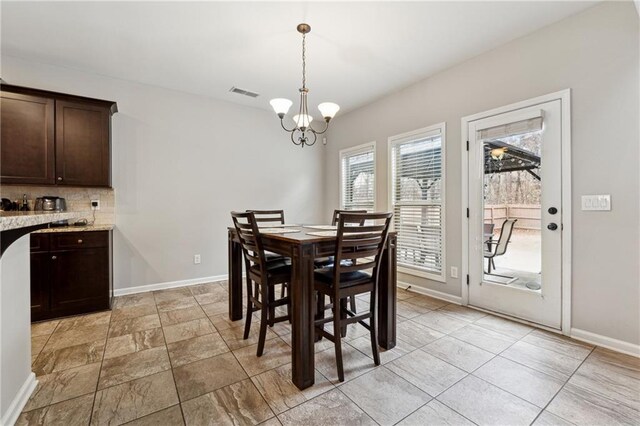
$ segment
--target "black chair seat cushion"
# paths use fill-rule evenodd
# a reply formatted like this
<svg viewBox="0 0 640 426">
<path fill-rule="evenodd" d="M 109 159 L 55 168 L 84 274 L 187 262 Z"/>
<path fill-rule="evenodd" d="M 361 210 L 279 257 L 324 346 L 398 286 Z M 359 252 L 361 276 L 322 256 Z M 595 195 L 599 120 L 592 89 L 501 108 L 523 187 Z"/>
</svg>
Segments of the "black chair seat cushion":
<svg viewBox="0 0 640 426">
<path fill-rule="evenodd" d="M 345 272 L 340 274 L 340 285 L 342 288 L 369 282 L 372 278 L 370 274 L 360 271 L 353 271 L 351 272 Z M 315 271 L 315 280 L 324 284 L 333 285 L 334 271 L 333 267 L 320 269 Z"/>
<path fill-rule="evenodd" d="M 335 260 L 334 256 L 330 256 L 322 259 L 318 259 L 314 261 L 314 266 L 318 269 L 333 268 L 334 262 L 335 264 Z M 352 260 L 347 259 L 343 259 L 341 262 L 342 267 L 343 266 L 352 266 L 353 264 Z"/>
<path fill-rule="evenodd" d="M 281 260 L 288 259 L 288 258 L 282 255 L 275 253 L 267 251 L 265 251 L 265 258 L 267 262 L 273 261 L 276 260 Z"/>
<path fill-rule="evenodd" d="M 290 259 L 286 258 L 282 260 L 275 260 L 267 262 L 266 266 L 267 270 L 268 277 L 274 276 L 289 275 L 291 274 L 291 264 Z M 253 265 L 250 271 L 256 274 L 261 274 L 257 265 Z"/>
</svg>

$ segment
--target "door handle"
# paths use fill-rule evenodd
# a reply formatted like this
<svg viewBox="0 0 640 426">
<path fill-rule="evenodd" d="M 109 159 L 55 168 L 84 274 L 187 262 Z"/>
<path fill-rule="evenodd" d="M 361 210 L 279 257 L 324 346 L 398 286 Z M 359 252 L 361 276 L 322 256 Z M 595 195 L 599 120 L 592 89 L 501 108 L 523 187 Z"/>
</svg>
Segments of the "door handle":
<svg viewBox="0 0 640 426">
<path fill-rule="evenodd" d="M 554 231 L 558 229 L 558 225 L 555 223 L 549 223 L 547 226 L 548 229 Z"/>
<path fill-rule="evenodd" d="M 552 215 L 554 215 L 558 212 L 557 208 L 553 207 L 551 207 L 548 209 L 548 213 Z"/>
<path fill-rule="evenodd" d="M 57 256 L 52 256 L 51 258 L 52 260 L 56 260 L 57 258 Z"/>
</svg>

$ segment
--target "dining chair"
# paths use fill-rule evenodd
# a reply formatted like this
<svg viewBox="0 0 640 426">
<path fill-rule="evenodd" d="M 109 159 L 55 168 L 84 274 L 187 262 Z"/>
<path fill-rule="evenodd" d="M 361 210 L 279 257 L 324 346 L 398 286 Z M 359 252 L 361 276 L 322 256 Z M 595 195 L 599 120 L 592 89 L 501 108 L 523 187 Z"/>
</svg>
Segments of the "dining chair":
<svg viewBox="0 0 640 426">
<path fill-rule="evenodd" d="M 376 295 L 379 278 L 380 261 L 387 239 L 392 213 L 349 213 L 340 213 L 337 223 L 337 238 L 333 266 L 314 271 L 314 289 L 317 293 L 316 317 L 314 323 L 316 332 L 333 342 L 335 346 L 337 368 L 339 381 L 344 381 L 341 341 L 343 332 L 347 325 L 358 323 L 370 331 L 370 336 L 374 361 L 375 365 L 380 365 L 375 321 Z M 367 312 L 357 313 L 347 308 L 347 299 L 353 296 L 369 293 L 370 304 Z M 324 297 L 329 296 L 332 300 L 330 317 L 324 318 L 325 310 Z M 324 329 L 324 325 L 333 322 L 333 334 Z M 347 259 L 350 263 L 342 263 Z"/>
<path fill-rule="evenodd" d="M 280 284 L 285 287 L 291 282 L 291 262 L 287 259 L 267 261 L 257 221 L 254 212 L 232 212 L 231 216 L 241 244 L 245 261 L 247 296 L 247 307 L 245 327 L 243 339 L 248 339 L 250 331 L 253 312 L 260 311 L 261 318 L 257 351 L 257 357 L 263 356 L 267 327 L 283 321 L 290 321 L 290 298 L 286 296 L 275 299 L 275 285 Z M 287 305 L 287 315 L 276 317 L 274 308 Z"/>
<path fill-rule="evenodd" d="M 487 274 L 491 274 L 491 270 L 492 262 L 494 258 L 505 254 L 510 240 L 515 223 L 518 219 L 508 219 L 503 222 L 498 240 L 499 241 L 485 241 L 490 247 L 495 245 L 495 247 L 484 251 L 484 258 L 489 259 L 488 270 Z M 514 278 L 512 277 L 504 276 L 507 278 Z M 495 270 L 495 263 L 494 268 Z"/>
<path fill-rule="evenodd" d="M 491 251 L 492 247 L 491 245 L 493 240 L 493 236 L 495 225 L 494 223 L 484 223 L 483 226 L 483 237 L 485 242 L 487 246 L 487 251 Z M 495 268 L 495 264 L 493 259 L 488 259 L 489 269 L 493 264 L 494 270 Z"/>
</svg>

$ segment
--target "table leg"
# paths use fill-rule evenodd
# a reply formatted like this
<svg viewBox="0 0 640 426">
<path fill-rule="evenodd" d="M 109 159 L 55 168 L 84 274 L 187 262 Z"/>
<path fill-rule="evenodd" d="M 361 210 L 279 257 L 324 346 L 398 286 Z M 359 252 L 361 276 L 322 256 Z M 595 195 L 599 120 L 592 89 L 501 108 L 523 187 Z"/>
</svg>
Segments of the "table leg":
<svg viewBox="0 0 640 426">
<path fill-rule="evenodd" d="M 242 248 L 239 242 L 235 241 L 231 232 L 229 232 L 228 241 L 228 264 L 229 311 L 229 318 L 233 321 L 239 320 L 243 318 L 242 307 L 242 271 L 243 257 Z"/>
<path fill-rule="evenodd" d="M 313 245 L 304 245 L 294 248 L 292 255 L 292 281 L 291 285 L 292 325 L 292 382 L 300 389 L 304 389 L 313 385 L 315 376 L 314 365 L 314 307 L 315 301 L 313 287 L 314 261 L 313 256 L 314 250 Z"/>
<path fill-rule="evenodd" d="M 396 236 L 391 234 L 388 238 L 387 245 L 382 254 L 379 276 L 378 287 L 378 342 L 381 347 L 388 350 L 396 346 L 396 311 L 397 285 L 396 250 Z"/>
</svg>

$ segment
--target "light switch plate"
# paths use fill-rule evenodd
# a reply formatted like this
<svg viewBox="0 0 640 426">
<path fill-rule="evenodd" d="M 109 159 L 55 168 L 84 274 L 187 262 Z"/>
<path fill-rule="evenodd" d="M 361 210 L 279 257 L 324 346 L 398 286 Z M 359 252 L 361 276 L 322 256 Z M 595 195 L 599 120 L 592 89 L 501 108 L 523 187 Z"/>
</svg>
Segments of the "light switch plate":
<svg viewBox="0 0 640 426">
<path fill-rule="evenodd" d="M 583 195 L 581 198 L 581 206 L 583 211 L 611 211 L 611 198 L 609 194 L 605 195 Z"/>
</svg>

